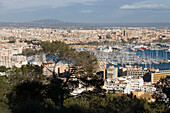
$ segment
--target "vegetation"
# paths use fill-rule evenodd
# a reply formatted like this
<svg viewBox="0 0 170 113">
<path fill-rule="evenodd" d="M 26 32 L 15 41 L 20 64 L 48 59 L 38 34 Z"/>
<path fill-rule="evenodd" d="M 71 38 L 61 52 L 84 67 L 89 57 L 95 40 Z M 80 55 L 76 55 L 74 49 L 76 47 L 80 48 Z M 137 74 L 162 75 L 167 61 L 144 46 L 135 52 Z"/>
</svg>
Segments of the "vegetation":
<svg viewBox="0 0 170 113">
<path fill-rule="evenodd" d="M 86 43 L 81 42 L 83 43 L 76 43 L 70 45 L 102 45 L 104 42 L 104 44 L 108 44 L 115 43 L 114 41 L 108 41 L 106 40 L 102 42 L 95 41 Z"/>
<path fill-rule="evenodd" d="M 152 95 L 156 98 L 157 101 L 165 101 L 163 95 L 161 95 L 162 93 L 166 94 L 167 98 L 170 98 L 170 81 L 169 77 L 165 77 L 167 78 L 161 78 L 155 85 L 155 86 L 157 89 L 157 91 L 161 94 L 156 94 Z"/>
<path fill-rule="evenodd" d="M 132 44 L 134 40 L 135 41 L 139 38 L 132 37 L 134 38 L 129 39 L 129 37 L 127 42 L 131 44 Z"/>
<path fill-rule="evenodd" d="M 32 49 L 30 48 L 26 48 L 28 49 L 24 49 L 22 52 L 22 55 L 29 56 L 35 55 L 42 52 L 41 51 L 41 50 Z"/>
<path fill-rule="evenodd" d="M 110 94 L 100 96 L 92 95 L 92 94 L 88 96 L 86 94 L 86 96 L 82 94 L 81 96 L 74 98 L 72 98 L 68 99 L 65 105 L 67 109 L 66 109 L 68 113 L 79 113 L 77 112 L 86 113 L 142 113 L 149 112 L 147 113 L 153 112 L 151 113 L 164 112 L 168 112 L 168 108 L 166 105 L 162 104 L 148 103 L 146 100 L 134 98 L 133 99 L 127 96 L 121 96 L 117 97 L 113 96 Z"/>
<path fill-rule="evenodd" d="M 46 79 L 41 76 L 41 71 L 42 67 L 41 67 L 30 65 L 29 65 L 19 68 L 14 67 L 11 71 L 11 76 L 10 74 L 9 78 L 5 77 L 0 78 L 0 86 L 1 84 L 0 91 L 1 89 L 0 98 L 0 109 L 1 113 L 31 113 L 29 112 L 36 113 L 59 113 L 63 112 L 64 113 L 97 113 L 142 113 L 146 112 L 151 113 L 149 112 L 155 113 L 159 112 L 161 113 L 165 112 L 169 113 L 169 109 L 168 106 L 162 103 L 148 103 L 146 100 L 142 99 L 137 99 L 137 98 L 130 95 L 128 96 L 113 96 L 112 94 L 98 93 L 102 91 L 101 90 L 87 91 L 75 97 L 71 97 L 66 99 L 65 100 L 62 112 L 60 109 L 60 95 L 59 88 L 62 83 L 62 81 L 57 81 L 58 85 L 54 79 Z M 34 73 L 32 74 L 28 71 L 33 69 L 33 68 L 37 68 L 32 71 Z"/>
<path fill-rule="evenodd" d="M 4 66 L 0 66 L 0 72 L 6 72 L 6 71 L 10 69 L 8 68 L 7 68 Z"/>
<path fill-rule="evenodd" d="M 111 39 L 112 38 L 110 34 L 107 34 L 106 37 L 107 39 Z"/>
<path fill-rule="evenodd" d="M 0 112 L 3 113 L 63 113 L 110 113 L 122 113 L 120 112 L 129 113 L 135 113 L 150 112 L 154 113 L 161 112 L 169 112 L 168 106 L 162 103 L 149 103 L 145 100 L 136 98 L 131 95 L 127 96 L 114 96 L 111 94 L 105 94 L 106 91 L 101 88 L 103 84 L 102 78 L 99 77 L 95 74 L 98 67 L 96 57 L 92 54 L 88 52 L 78 52 L 70 47 L 64 43 L 59 41 L 53 42 L 42 42 L 41 45 L 44 53 L 48 54 L 55 64 L 53 70 L 50 71 L 54 73 L 51 78 L 47 78 L 42 76 L 42 72 L 43 66 L 40 67 L 35 65 L 25 65 L 20 68 L 14 67 L 8 71 L 9 77 L 0 77 Z M 68 70 L 63 78 L 55 74 L 55 67 L 59 61 L 65 61 L 68 65 Z M 90 86 L 94 87 L 94 91 L 85 91 L 74 98 L 70 93 L 72 91 L 76 88 L 79 83 L 86 87 Z M 71 77 L 73 76 L 78 80 L 72 81 Z"/>
<path fill-rule="evenodd" d="M 126 42 L 122 37 L 121 42 L 123 44 L 127 43 Z"/>
<path fill-rule="evenodd" d="M 28 44 L 39 45 L 41 45 L 41 42 L 37 40 L 25 40 L 24 42 Z"/>
<path fill-rule="evenodd" d="M 94 42 L 82 43 L 76 43 L 70 45 L 100 45 L 100 42 L 96 41 L 92 41 Z"/>
<path fill-rule="evenodd" d="M 37 66 L 27 65 L 28 66 L 23 66 L 20 68 L 13 67 L 12 69 L 8 70 L 9 76 L 7 77 L 3 76 L 5 77 L 0 77 L 0 92 L 1 90 L 0 95 L 0 109 L 1 113 L 9 113 L 7 112 L 12 113 L 10 112 L 14 109 L 12 109 L 11 104 L 14 104 L 10 102 L 12 101 L 10 101 L 12 95 L 9 93 L 13 93 L 15 89 L 15 87 L 16 87 L 26 81 L 38 79 L 36 80 L 41 80 L 37 77 L 39 76 L 40 78 L 41 72 L 42 74 L 41 67 Z M 14 102 L 20 101 L 18 100 Z M 10 94 L 11 96 L 9 96 Z M 26 98 L 26 95 L 25 96 Z"/>
<path fill-rule="evenodd" d="M 7 43 L 15 43 L 15 41 L 10 41 Z"/>
<path fill-rule="evenodd" d="M 60 109 L 62 112 L 65 98 L 63 97 L 67 96 L 67 98 L 69 97 L 70 87 L 72 87 L 72 90 L 76 88 L 79 85 L 71 84 L 75 82 L 79 84 L 80 83 L 86 87 L 90 85 L 92 86 L 94 85 L 91 81 L 99 80 L 98 79 L 94 74 L 97 68 L 97 58 L 92 54 L 88 52 L 78 52 L 74 49 L 69 47 L 70 46 L 65 43 L 60 41 L 55 41 L 51 42 L 42 42 L 42 44 L 41 45 L 44 53 L 49 55 L 50 59 L 52 59 L 55 65 L 54 64 L 53 70 L 49 70 L 53 73 L 53 78 L 57 85 L 60 81 L 61 82 L 60 86 L 58 86 L 60 98 Z M 61 61 L 64 62 L 66 62 L 68 65 L 68 71 L 66 72 L 64 77 L 60 77 L 56 75 L 55 70 L 57 63 Z M 69 79 L 73 76 L 78 80 L 74 81 L 76 80 L 73 81 Z M 103 79 L 98 78 L 101 80 Z M 73 86 L 70 86 L 71 85 Z"/>
</svg>

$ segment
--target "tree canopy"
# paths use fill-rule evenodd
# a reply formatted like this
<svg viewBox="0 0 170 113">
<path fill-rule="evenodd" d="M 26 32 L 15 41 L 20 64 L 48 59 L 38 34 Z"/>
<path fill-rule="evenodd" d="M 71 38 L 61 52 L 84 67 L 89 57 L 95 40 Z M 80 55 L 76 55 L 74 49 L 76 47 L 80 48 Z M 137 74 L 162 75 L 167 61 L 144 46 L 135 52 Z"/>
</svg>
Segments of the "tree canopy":
<svg viewBox="0 0 170 113">
<path fill-rule="evenodd" d="M 67 96 L 69 96 L 70 84 L 74 82 L 69 79 L 74 76 L 80 84 L 80 79 L 82 84 L 84 82 L 83 86 L 84 84 L 87 88 L 88 81 L 92 79 L 89 79 L 89 77 L 91 77 L 95 76 L 96 71 L 98 63 L 97 64 L 97 59 L 92 53 L 88 52 L 79 52 L 74 49 L 70 47 L 66 43 L 59 41 L 54 41 L 52 42 L 42 42 L 41 47 L 42 45 L 42 49 L 45 54 L 49 55 L 50 59 L 52 59 L 55 65 L 54 64 L 53 70 L 50 71 L 53 72 L 53 78 L 55 82 L 56 80 L 56 84 L 58 84 L 57 82 L 62 80 L 64 79 L 58 76 L 56 76 L 55 70 L 57 63 L 61 61 L 67 63 L 68 65 L 68 70 L 64 78 L 66 78 L 65 79 L 62 84 L 57 88 L 59 88 L 60 96 L 60 100 L 61 104 L 60 105 L 61 109 L 63 109 L 64 99 L 64 97 L 67 93 Z M 67 90 L 67 91 L 65 90 L 66 88 Z"/>
</svg>

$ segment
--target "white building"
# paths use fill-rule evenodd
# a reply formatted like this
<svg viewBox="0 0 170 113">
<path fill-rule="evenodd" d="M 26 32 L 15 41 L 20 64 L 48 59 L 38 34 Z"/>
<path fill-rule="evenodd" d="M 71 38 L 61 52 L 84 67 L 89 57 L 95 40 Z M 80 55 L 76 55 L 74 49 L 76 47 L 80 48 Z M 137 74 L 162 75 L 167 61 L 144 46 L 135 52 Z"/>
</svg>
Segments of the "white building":
<svg viewBox="0 0 170 113">
<path fill-rule="evenodd" d="M 4 66 L 8 68 L 9 66 L 11 69 L 12 66 L 21 67 L 22 65 L 26 65 L 27 63 L 26 56 L 18 55 L 14 55 L 17 54 L 18 54 L 22 52 L 20 48 L 16 49 L 15 47 L 15 49 L 11 49 L 1 48 L 0 51 L 0 66 Z"/>
<path fill-rule="evenodd" d="M 129 80 L 130 82 L 131 91 L 140 90 L 141 90 L 141 86 L 142 87 L 144 83 L 143 78 L 137 78 L 139 79 L 135 78 L 132 78 Z"/>
<path fill-rule="evenodd" d="M 144 81 L 143 83 L 143 78 L 136 78 L 129 76 L 122 76 L 124 77 L 120 77 L 113 79 L 107 79 L 105 82 L 104 87 L 107 91 L 112 92 L 114 90 L 118 92 L 122 92 L 126 94 L 130 94 L 132 91 L 141 90 L 142 85 L 143 87 Z"/>
</svg>

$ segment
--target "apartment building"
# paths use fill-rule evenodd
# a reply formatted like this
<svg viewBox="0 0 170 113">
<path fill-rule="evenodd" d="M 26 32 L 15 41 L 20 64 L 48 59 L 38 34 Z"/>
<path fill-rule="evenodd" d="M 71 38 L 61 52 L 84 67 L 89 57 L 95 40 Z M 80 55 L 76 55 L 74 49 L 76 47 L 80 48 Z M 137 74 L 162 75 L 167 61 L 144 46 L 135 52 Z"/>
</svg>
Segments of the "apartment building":
<svg viewBox="0 0 170 113">
<path fill-rule="evenodd" d="M 127 65 L 123 67 L 119 67 L 119 76 L 129 76 L 138 77 L 142 77 L 149 71 L 147 70 L 143 70 L 142 67 L 138 66 L 135 66 Z"/>
<path fill-rule="evenodd" d="M 153 73 L 151 75 L 151 82 L 152 84 L 156 84 L 157 82 L 158 81 L 162 78 L 167 78 L 165 77 L 170 76 L 170 74 L 169 70 L 165 71 L 160 72 L 162 71 L 159 72 Z"/>
<path fill-rule="evenodd" d="M 18 55 L 14 55 L 17 54 L 21 52 L 20 48 L 15 48 L 11 49 L 13 48 L 8 49 L 4 48 L 1 48 L 0 51 L 0 66 L 4 66 L 8 68 L 10 67 L 11 69 L 12 66 L 21 67 L 22 65 L 26 65 L 27 63 L 26 56 Z"/>
<path fill-rule="evenodd" d="M 113 66 L 108 67 L 110 68 L 106 68 L 106 75 L 104 79 L 113 79 L 118 77 L 118 68 Z"/>
<path fill-rule="evenodd" d="M 109 79 L 105 80 L 104 88 L 109 92 L 111 92 L 115 90 L 116 92 L 120 92 L 126 94 L 130 94 L 132 91 L 141 90 L 141 86 L 142 87 L 144 83 L 142 78 L 135 78 L 131 76 L 121 76 L 123 77 L 119 77 L 114 79 Z"/>
<path fill-rule="evenodd" d="M 130 86 L 129 81 L 126 81 L 126 79 L 120 79 L 120 77 L 116 78 L 118 79 L 107 79 L 104 84 L 103 88 L 107 90 L 109 92 L 114 92 L 112 91 L 120 92 L 126 94 L 130 94 Z"/>
</svg>

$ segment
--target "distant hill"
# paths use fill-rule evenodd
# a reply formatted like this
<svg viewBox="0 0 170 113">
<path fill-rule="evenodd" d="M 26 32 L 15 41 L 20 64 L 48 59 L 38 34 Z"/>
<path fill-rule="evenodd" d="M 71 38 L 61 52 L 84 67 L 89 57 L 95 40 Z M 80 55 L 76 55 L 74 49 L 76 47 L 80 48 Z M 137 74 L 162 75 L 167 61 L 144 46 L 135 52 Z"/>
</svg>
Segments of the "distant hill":
<svg viewBox="0 0 170 113">
<path fill-rule="evenodd" d="M 170 27 L 170 23 L 108 23 L 106 24 L 98 23 L 99 24 L 95 23 L 96 24 L 90 23 L 80 23 L 64 22 L 59 20 L 53 19 L 45 19 L 41 20 L 37 20 L 28 22 L 0 22 L 0 27 L 33 27 L 50 28 L 89 28 L 87 29 L 94 28 L 111 27 Z"/>
<path fill-rule="evenodd" d="M 29 22 L 31 23 L 41 23 L 46 24 L 53 23 L 51 24 L 58 23 L 65 23 L 59 20 L 53 19 L 44 19 L 42 20 L 37 20 Z"/>
</svg>

